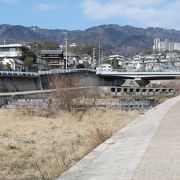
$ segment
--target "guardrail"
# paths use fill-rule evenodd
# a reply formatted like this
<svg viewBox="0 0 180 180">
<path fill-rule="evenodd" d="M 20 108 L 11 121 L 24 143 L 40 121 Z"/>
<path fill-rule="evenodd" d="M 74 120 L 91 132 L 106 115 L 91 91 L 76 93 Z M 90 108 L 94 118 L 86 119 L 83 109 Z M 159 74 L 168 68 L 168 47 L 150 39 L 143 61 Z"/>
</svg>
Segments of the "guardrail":
<svg viewBox="0 0 180 180">
<path fill-rule="evenodd" d="M 22 76 L 35 77 L 39 77 L 41 75 L 62 74 L 69 73 L 86 72 L 92 72 L 98 74 L 104 73 L 106 72 L 113 73 L 117 72 L 124 73 L 122 72 L 126 73 L 147 72 L 161 73 L 162 72 L 166 73 L 170 72 L 172 73 L 179 72 L 180 74 L 180 70 L 179 69 L 163 70 L 165 71 L 159 70 L 158 71 L 152 70 L 143 70 L 145 69 L 140 70 L 136 70 L 118 69 L 96 69 L 98 70 L 90 69 L 66 69 L 68 70 L 60 69 L 53 69 L 46 71 L 31 72 L 27 72 L 9 71 L 0 71 L 0 76 L 19 76 L 24 77 Z"/>
<path fill-rule="evenodd" d="M 41 75 L 55 74 L 66 73 L 84 72 L 96 72 L 96 70 L 90 69 L 70 69 L 66 70 L 60 69 L 54 69 L 46 71 L 30 72 L 26 72 L 10 71 L 0 71 L 0 76 L 22 76 L 20 77 L 24 76 L 33 77 L 37 77 Z"/>
<path fill-rule="evenodd" d="M 39 74 L 42 75 L 54 74 L 58 74 L 63 73 L 61 74 L 65 73 L 69 73 L 82 72 L 96 72 L 96 70 L 92 69 L 69 69 L 65 70 L 61 69 L 50 69 L 52 70 L 44 71 L 39 71 Z"/>
<path fill-rule="evenodd" d="M 137 69 L 139 70 L 133 69 L 130 70 L 126 69 L 97 69 L 96 71 L 97 73 L 104 72 L 180 72 L 180 69 L 169 69 L 159 70 L 155 70 L 147 69 L 149 70 L 141 69 Z"/>
<path fill-rule="evenodd" d="M 33 72 L 25 72 L 11 71 L 0 71 L 0 76 L 22 76 L 20 77 L 24 76 L 33 77 L 38 77 L 39 75 L 39 73 Z"/>
</svg>

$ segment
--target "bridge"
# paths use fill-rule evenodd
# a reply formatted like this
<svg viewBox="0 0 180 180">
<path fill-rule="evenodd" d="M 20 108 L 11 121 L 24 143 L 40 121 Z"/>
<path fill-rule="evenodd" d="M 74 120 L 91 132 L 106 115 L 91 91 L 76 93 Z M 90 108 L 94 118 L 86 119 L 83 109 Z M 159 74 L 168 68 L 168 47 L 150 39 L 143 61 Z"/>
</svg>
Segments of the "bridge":
<svg viewBox="0 0 180 180">
<path fill-rule="evenodd" d="M 40 76 L 47 75 L 69 74 L 86 73 L 91 73 L 96 74 L 96 77 L 93 78 L 99 79 L 98 78 L 109 81 L 113 81 L 117 83 L 114 85 L 119 85 L 123 83 L 118 83 L 116 82 L 119 81 L 123 79 L 134 79 L 140 87 L 141 86 L 145 86 L 150 83 L 148 82 L 151 80 L 163 80 L 176 79 L 180 78 L 180 70 L 158 71 L 144 71 L 146 70 L 131 71 L 119 69 L 112 70 L 110 69 L 105 69 L 97 68 L 97 70 L 91 69 L 70 69 L 66 70 L 58 69 L 54 69 L 47 71 L 40 71 L 39 74 Z M 110 84 L 113 85 L 115 84 Z"/>
<path fill-rule="evenodd" d="M 97 69 L 99 70 L 89 69 L 69 69 L 65 70 L 61 69 L 51 69 L 51 70 L 35 72 L 25 72 L 7 71 L 0 71 L 0 77 L 39 77 L 43 75 L 52 75 L 63 74 L 86 73 L 90 72 L 92 73 L 96 73 L 97 76 L 108 77 L 116 77 L 126 79 L 136 79 L 140 78 L 149 80 L 164 79 L 171 79 L 180 78 L 180 71 L 175 70 L 167 71 L 143 71 L 145 70 L 139 71 L 130 71 L 118 69 L 113 70 Z"/>
<path fill-rule="evenodd" d="M 175 70 L 163 71 L 148 71 L 142 70 L 134 71 L 130 71 L 118 69 L 113 70 L 99 69 L 96 71 L 96 75 L 106 77 L 117 77 L 127 79 L 138 79 L 138 78 L 150 80 L 171 79 L 180 78 L 180 71 Z"/>
<path fill-rule="evenodd" d="M 53 77 L 57 75 L 62 76 L 72 76 L 76 75 L 79 79 L 80 86 L 120 86 L 124 83 L 126 79 L 131 79 L 132 82 L 136 80 L 136 85 L 138 84 L 139 86 L 144 87 L 148 84 L 150 80 L 172 79 L 176 79 L 180 78 L 180 71 L 175 70 L 159 72 L 147 71 L 131 71 L 123 70 L 117 69 L 119 70 L 114 70 L 96 69 L 98 70 L 90 69 L 70 69 L 66 70 L 60 69 L 52 69 L 47 71 L 31 72 L 26 72 L 4 71 L 0 71 L 0 92 L 24 91 L 43 89 L 48 89 Z"/>
<path fill-rule="evenodd" d="M 180 72 L 179 70 L 159 71 L 149 71 L 141 70 L 135 71 L 130 70 L 132 71 L 117 69 L 112 70 L 110 69 L 104 69 L 98 68 L 96 72 L 96 75 L 103 78 L 109 78 L 126 79 L 134 79 L 138 85 L 144 87 L 148 84 L 149 84 L 150 80 L 163 80 L 176 79 L 180 78 Z"/>
</svg>

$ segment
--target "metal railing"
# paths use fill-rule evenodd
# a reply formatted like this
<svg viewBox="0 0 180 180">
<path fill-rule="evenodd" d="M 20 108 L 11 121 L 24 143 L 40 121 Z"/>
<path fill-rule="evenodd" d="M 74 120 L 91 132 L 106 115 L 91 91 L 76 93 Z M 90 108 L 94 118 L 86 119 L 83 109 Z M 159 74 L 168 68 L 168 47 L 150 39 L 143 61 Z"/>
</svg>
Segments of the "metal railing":
<svg viewBox="0 0 180 180">
<path fill-rule="evenodd" d="M 147 69 L 149 70 L 143 69 L 99 69 L 95 72 L 97 73 L 106 72 L 180 72 L 180 69 L 178 68 L 176 69 L 167 69 L 159 70 Z"/>
<path fill-rule="evenodd" d="M 92 72 L 97 74 L 106 73 L 117 73 L 115 72 L 124 73 L 143 73 L 147 72 L 151 73 L 180 73 L 180 69 L 179 68 L 175 69 L 168 69 L 161 71 L 163 70 L 149 70 L 141 69 L 137 70 L 133 69 L 130 70 L 126 69 L 96 69 L 98 70 L 91 69 L 87 69 L 81 68 L 83 69 L 66 69 L 68 70 L 60 69 L 53 69 L 45 71 L 31 72 L 27 72 L 9 71 L 0 71 L 0 76 L 18 76 L 35 77 L 39 77 L 40 75 L 63 74 L 70 73 L 87 72 Z"/>
<path fill-rule="evenodd" d="M 38 77 L 39 75 L 39 73 L 33 72 L 25 72 L 11 71 L 0 71 L 0 76 L 23 76 L 34 77 Z"/>
<path fill-rule="evenodd" d="M 82 68 L 84 69 L 66 69 L 68 70 L 60 69 L 53 69 L 46 71 L 39 71 L 39 74 L 42 75 L 55 74 L 68 73 L 83 72 L 96 72 L 96 70 L 92 69 L 86 69 Z"/>
</svg>

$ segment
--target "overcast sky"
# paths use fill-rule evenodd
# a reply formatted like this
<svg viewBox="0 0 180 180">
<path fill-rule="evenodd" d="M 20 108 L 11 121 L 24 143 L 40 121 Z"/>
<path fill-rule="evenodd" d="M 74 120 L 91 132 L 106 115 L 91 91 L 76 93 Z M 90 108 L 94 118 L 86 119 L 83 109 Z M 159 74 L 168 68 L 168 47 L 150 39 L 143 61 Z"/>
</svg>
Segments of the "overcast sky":
<svg viewBox="0 0 180 180">
<path fill-rule="evenodd" d="M 42 28 L 56 29 L 79 30 L 83 30 L 90 27 L 99 25 L 104 24 L 109 24 L 130 25 L 138 27 L 161 27 L 171 29 L 176 29 L 180 30 L 180 0 L 0 0 L 0 24 L 24 25 L 25 26 L 38 26 Z"/>
</svg>

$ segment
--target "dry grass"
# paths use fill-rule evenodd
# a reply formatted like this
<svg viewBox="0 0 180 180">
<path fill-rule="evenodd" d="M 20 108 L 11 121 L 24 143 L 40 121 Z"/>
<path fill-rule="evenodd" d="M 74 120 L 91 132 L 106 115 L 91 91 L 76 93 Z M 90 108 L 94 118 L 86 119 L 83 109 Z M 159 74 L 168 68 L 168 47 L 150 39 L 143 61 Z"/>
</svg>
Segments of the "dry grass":
<svg viewBox="0 0 180 180">
<path fill-rule="evenodd" d="M 35 113 L 28 114 L 27 112 L 15 110 L 6 110 L 0 109 L 0 174 L 0 178 L 11 179 L 35 179 L 39 178 L 44 179 L 54 179 L 64 171 L 67 169 L 89 152 L 100 143 L 109 138 L 112 134 L 126 125 L 132 120 L 140 114 L 136 111 L 128 112 L 123 112 L 112 110 L 107 111 L 95 110 L 91 110 L 84 113 L 80 112 L 75 114 L 61 111 L 52 117 L 39 117 L 41 113 L 33 114 Z"/>
</svg>

